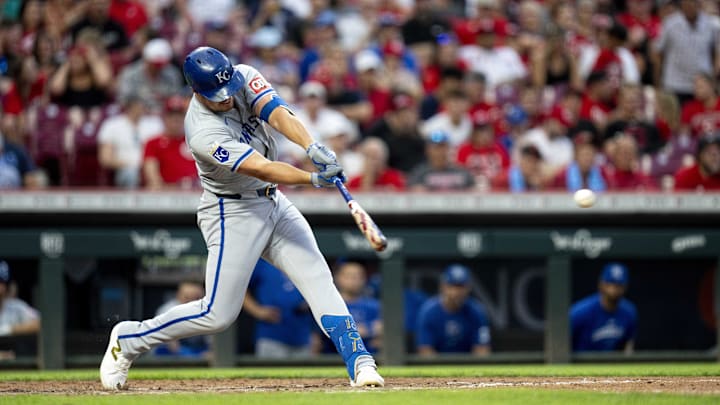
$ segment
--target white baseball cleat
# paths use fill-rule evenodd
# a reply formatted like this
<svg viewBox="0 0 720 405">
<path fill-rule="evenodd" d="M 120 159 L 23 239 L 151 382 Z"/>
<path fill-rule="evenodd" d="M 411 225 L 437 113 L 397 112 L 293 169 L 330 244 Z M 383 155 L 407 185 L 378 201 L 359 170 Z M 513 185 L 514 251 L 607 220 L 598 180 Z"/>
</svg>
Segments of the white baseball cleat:
<svg viewBox="0 0 720 405">
<path fill-rule="evenodd" d="M 122 322 L 115 325 L 111 331 L 108 345 L 100 366 L 100 377 L 103 387 L 110 390 L 122 390 L 127 388 L 127 378 L 129 369 L 133 360 L 138 356 L 129 356 L 122 353 L 119 343 L 118 336 L 118 327 Z"/>
<path fill-rule="evenodd" d="M 370 365 L 366 365 L 359 368 L 356 373 L 354 381 L 351 381 L 351 387 L 384 387 L 384 380 L 382 376 L 378 373 L 375 366 Z"/>
</svg>

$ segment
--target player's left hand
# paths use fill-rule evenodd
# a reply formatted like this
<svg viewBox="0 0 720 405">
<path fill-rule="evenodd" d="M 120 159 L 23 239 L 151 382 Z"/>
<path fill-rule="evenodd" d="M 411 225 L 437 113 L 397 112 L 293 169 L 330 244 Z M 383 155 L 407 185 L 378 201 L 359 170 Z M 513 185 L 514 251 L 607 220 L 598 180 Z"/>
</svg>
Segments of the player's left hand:
<svg viewBox="0 0 720 405">
<path fill-rule="evenodd" d="M 328 166 L 340 166 L 337 160 L 336 154 L 326 146 L 318 142 L 313 142 L 308 148 L 306 152 L 309 157 L 318 170 L 322 172 L 330 168 Z"/>
</svg>

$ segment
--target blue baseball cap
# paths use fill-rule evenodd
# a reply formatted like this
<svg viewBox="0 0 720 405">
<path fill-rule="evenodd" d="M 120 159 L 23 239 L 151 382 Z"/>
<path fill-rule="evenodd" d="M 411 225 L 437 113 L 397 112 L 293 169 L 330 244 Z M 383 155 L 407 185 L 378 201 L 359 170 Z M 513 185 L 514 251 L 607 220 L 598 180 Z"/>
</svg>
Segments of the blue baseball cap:
<svg viewBox="0 0 720 405">
<path fill-rule="evenodd" d="M 627 285 L 629 278 L 628 270 L 626 266 L 620 263 L 607 263 L 603 269 L 600 281 L 608 283 L 622 285 Z"/>
<path fill-rule="evenodd" d="M 442 277 L 442 281 L 447 284 L 458 285 L 465 285 L 469 283 L 470 279 L 470 273 L 467 267 L 459 264 L 452 264 L 446 268 L 444 272 Z"/>
<path fill-rule="evenodd" d="M 0 283 L 9 283 L 10 279 L 9 265 L 5 262 L 6 261 L 0 260 Z"/>
</svg>

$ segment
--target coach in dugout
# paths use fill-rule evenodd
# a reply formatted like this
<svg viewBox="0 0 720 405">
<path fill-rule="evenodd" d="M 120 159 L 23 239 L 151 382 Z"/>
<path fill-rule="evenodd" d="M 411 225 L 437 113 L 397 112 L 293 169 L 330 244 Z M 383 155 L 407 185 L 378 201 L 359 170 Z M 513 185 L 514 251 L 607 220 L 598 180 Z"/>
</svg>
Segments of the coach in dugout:
<svg viewBox="0 0 720 405">
<path fill-rule="evenodd" d="M 438 353 L 471 353 L 475 355 L 486 355 L 490 353 L 490 329 L 488 319 L 484 308 L 481 303 L 470 297 L 471 285 L 470 273 L 467 267 L 458 264 L 454 264 L 447 267 L 442 276 L 439 295 L 431 298 L 422 305 L 419 311 L 417 322 L 417 351 L 420 356 L 432 356 Z"/>
<path fill-rule="evenodd" d="M 625 265 L 618 263 L 608 263 L 601 274 L 598 285 L 598 292 L 583 299 L 573 305 L 570 311 L 570 317 L 573 351 L 617 351 L 624 350 L 627 355 L 633 351 L 637 324 L 637 311 L 635 305 L 624 297 L 628 283 L 628 271 Z"/>
</svg>

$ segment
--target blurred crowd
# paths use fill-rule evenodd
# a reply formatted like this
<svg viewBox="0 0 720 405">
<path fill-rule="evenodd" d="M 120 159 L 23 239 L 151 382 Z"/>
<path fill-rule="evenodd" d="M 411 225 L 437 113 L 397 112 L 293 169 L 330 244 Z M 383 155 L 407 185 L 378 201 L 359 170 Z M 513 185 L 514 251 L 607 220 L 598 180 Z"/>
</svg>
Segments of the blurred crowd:
<svg viewBox="0 0 720 405">
<path fill-rule="evenodd" d="M 180 69 L 184 56 L 197 46 L 208 45 L 223 51 L 236 63 L 247 63 L 258 69 L 305 123 L 314 137 L 337 151 L 353 190 L 464 190 L 480 192 L 590 189 L 636 191 L 720 189 L 720 107 L 717 80 L 720 75 L 720 18 L 715 0 L 35 0 L 7 0 L 2 3 L 0 29 L 0 188 L 109 187 L 161 189 L 199 187 L 195 166 L 184 143 L 183 115 L 191 94 Z M 281 159 L 307 168 L 304 150 L 283 141 Z"/>
</svg>

